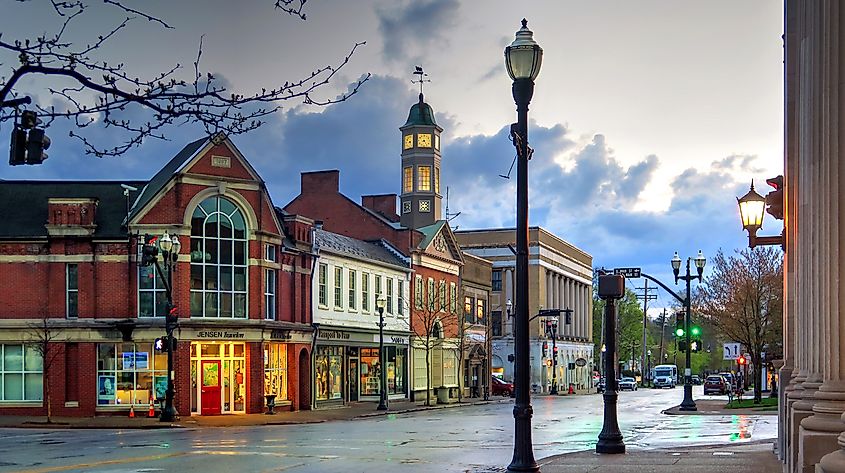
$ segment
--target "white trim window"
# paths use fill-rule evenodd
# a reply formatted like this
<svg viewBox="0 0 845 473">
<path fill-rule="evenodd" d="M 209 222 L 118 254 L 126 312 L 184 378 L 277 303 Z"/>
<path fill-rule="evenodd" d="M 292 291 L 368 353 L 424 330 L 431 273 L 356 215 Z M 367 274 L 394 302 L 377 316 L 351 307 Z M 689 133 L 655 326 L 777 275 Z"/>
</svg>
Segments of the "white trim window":
<svg viewBox="0 0 845 473">
<path fill-rule="evenodd" d="M 421 275 L 416 275 L 415 278 L 414 297 L 415 307 L 418 309 L 422 309 L 423 305 L 423 279 Z"/>
<path fill-rule="evenodd" d="M 370 274 L 366 272 L 362 272 L 361 287 L 362 296 L 361 301 L 362 310 L 364 313 L 368 313 L 370 309 L 370 303 L 369 299 L 370 293 Z"/>
<path fill-rule="evenodd" d="M 265 287 L 264 291 L 265 307 L 265 318 L 268 320 L 275 320 L 277 308 L 276 301 L 277 273 L 275 269 L 265 269 Z"/>
<path fill-rule="evenodd" d="M 156 269 L 155 265 L 145 267 L 138 265 L 138 317 L 164 317 L 166 310 L 166 292 L 161 277 Z"/>
<path fill-rule="evenodd" d="M 43 397 L 43 358 L 33 346 L 20 344 L 0 344 L 0 407 L 5 402 L 41 401 Z"/>
<path fill-rule="evenodd" d="M 78 317 L 78 264 L 66 264 L 66 316 L 69 318 L 74 318 Z"/>
<path fill-rule="evenodd" d="M 325 308 L 328 306 L 327 295 L 327 263 L 319 263 L 318 288 L 318 303 L 319 307 Z"/>
<path fill-rule="evenodd" d="M 357 310 L 357 300 L 356 295 L 357 272 L 353 269 L 348 269 L 348 308 L 351 312 Z"/>
<path fill-rule="evenodd" d="M 248 280 L 248 253 L 246 223 L 243 213 L 233 202 L 223 196 L 216 196 L 205 199 L 197 206 L 192 216 L 191 227 L 191 317 L 228 318 L 247 318 Z"/>
<path fill-rule="evenodd" d="M 404 281 L 399 278 L 397 286 L 397 313 L 400 317 L 404 316 L 404 305 L 405 301 L 404 290 Z"/>
<path fill-rule="evenodd" d="M 436 312 L 435 307 L 435 300 L 436 296 L 435 289 L 435 282 L 433 278 L 428 278 L 427 290 L 428 302 L 428 310 L 432 313 Z"/>
<path fill-rule="evenodd" d="M 338 266 L 334 267 L 334 288 L 333 295 L 334 305 L 335 309 L 343 309 L 343 268 Z"/>
<path fill-rule="evenodd" d="M 448 312 L 449 308 L 449 303 L 447 297 L 446 280 L 439 280 L 439 295 L 438 300 L 437 311 Z"/>
<path fill-rule="evenodd" d="M 375 286 L 375 298 L 376 300 L 381 297 L 383 296 L 383 292 L 382 277 L 381 275 L 376 275 L 374 276 Z"/>
<path fill-rule="evenodd" d="M 394 279 L 387 276 L 386 281 L 386 313 L 392 315 L 394 312 L 393 286 Z"/>
<path fill-rule="evenodd" d="M 458 310 L 458 295 L 457 286 L 455 282 L 450 282 L 450 309 L 453 314 L 457 314 Z"/>
<path fill-rule="evenodd" d="M 265 259 L 266 261 L 275 262 L 277 261 L 277 253 L 276 246 L 271 244 L 267 244 L 266 246 L 265 253 Z"/>
</svg>

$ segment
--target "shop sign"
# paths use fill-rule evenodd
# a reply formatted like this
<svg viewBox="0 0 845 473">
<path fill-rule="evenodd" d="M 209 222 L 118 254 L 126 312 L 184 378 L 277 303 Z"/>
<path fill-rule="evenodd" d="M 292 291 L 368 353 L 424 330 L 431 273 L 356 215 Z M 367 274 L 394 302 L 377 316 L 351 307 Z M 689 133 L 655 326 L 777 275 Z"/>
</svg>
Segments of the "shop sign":
<svg viewBox="0 0 845 473">
<path fill-rule="evenodd" d="M 350 340 L 350 333 L 337 330 L 323 330 L 321 329 L 318 334 L 318 339 L 327 340 Z"/>
<path fill-rule="evenodd" d="M 270 340 L 292 340 L 293 337 L 290 330 L 278 329 L 273 329 L 270 334 Z"/>
<path fill-rule="evenodd" d="M 578 358 L 577 360 L 576 358 L 575 364 L 579 367 L 583 367 L 587 365 L 587 360 L 583 358 Z"/>
<path fill-rule="evenodd" d="M 241 331 L 213 330 L 204 330 L 196 332 L 196 338 L 201 339 L 246 339 L 246 334 Z"/>
<path fill-rule="evenodd" d="M 384 342 L 389 344 L 402 345 L 408 345 L 408 337 L 399 336 L 393 335 L 384 335 Z M 373 334 L 373 341 L 377 343 L 379 342 L 379 334 Z"/>
</svg>

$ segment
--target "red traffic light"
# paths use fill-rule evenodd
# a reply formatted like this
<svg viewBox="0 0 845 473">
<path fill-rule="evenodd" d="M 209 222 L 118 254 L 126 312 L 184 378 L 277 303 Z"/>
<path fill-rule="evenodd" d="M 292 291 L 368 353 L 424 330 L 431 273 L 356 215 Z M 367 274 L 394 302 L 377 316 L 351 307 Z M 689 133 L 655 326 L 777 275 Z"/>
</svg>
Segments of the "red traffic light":
<svg viewBox="0 0 845 473">
<path fill-rule="evenodd" d="M 737 363 L 740 365 L 745 365 L 747 362 L 746 358 L 743 356 L 739 356 L 737 359 Z"/>
</svg>

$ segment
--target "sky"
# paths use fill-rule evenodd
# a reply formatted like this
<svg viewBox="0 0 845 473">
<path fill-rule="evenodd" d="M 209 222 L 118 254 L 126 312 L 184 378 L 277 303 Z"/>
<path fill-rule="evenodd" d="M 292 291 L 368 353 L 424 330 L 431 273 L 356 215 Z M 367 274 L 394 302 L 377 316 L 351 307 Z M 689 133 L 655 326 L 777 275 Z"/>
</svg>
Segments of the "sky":
<svg viewBox="0 0 845 473">
<path fill-rule="evenodd" d="M 273 1 L 232 2 L 225 0 L 157 1 L 127 3 L 166 20 L 173 29 L 143 20 L 134 21 L 99 52 L 100 57 L 125 63 L 129 73 L 147 77 L 181 63 L 183 76 L 190 80 L 200 38 L 203 42 L 202 70 L 209 71 L 238 93 L 268 89 L 343 59 L 356 42 L 365 42 L 331 83 L 318 93 L 319 98 L 335 98 L 368 73 L 372 76 L 348 101 L 321 108 L 290 101 L 258 130 L 231 138 L 266 182 L 275 205 L 283 206 L 299 193 L 299 172 L 326 169 L 341 170 L 341 191 L 357 201 L 360 195 L 400 192 L 400 131 L 420 90 L 411 82 L 414 65 L 423 66 L 431 82 L 424 84 L 425 97 L 443 129 L 441 186 L 448 187 L 452 226 L 461 229 L 515 226 L 515 179 L 504 179 L 515 153 L 506 132 L 517 118 L 502 54 L 525 17 L 545 55 L 530 109 L 530 144 L 535 150 L 530 166 L 530 224 L 543 226 L 592 255 L 594 267 L 639 267 L 673 287 L 669 261 L 676 250 L 684 259 L 702 250 L 707 257 L 745 247 L 748 240 L 739 223 L 735 198 L 745 193 L 752 178 L 765 195 L 764 179 L 783 173 L 782 1 L 766 0 L 679 2 L 671 0 L 537 1 L 532 2 L 435 0 L 311 0 L 305 4 L 306 22 L 273 10 Z M 43 166 L 0 167 L 0 179 L 148 179 L 185 144 L 203 135 L 197 127 L 183 126 L 165 129 L 166 140 L 151 140 L 117 158 L 86 156 L 79 141 L 67 136 L 72 124 L 54 122 L 48 130 L 53 143 Z M 60 24 L 46 1 L 7 4 L 0 22 L 1 40 L 21 39 L 52 31 Z M 68 33 L 72 40 L 90 42 L 124 17 L 116 8 L 95 3 Z M 19 90 L 43 104 L 56 103 L 47 91 L 54 79 L 36 76 L 23 81 Z M 91 126 L 86 135 L 102 144 L 115 141 L 115 131 Z M 0 51 L 0 76 L 6 76 L 15 58 Z M 653 310 L 673 303 L 662 289 Z M 776 223 L 767 217 L 761 234 L 776 234 Z M 142 110 L 128 110 L 127 118 L 145 117 Z M 0 136 L 8 136 L 10 124 L 2 123 Z M 643 279 L 628 282 L 629 287 L 642 287 Z"/>
</svg>

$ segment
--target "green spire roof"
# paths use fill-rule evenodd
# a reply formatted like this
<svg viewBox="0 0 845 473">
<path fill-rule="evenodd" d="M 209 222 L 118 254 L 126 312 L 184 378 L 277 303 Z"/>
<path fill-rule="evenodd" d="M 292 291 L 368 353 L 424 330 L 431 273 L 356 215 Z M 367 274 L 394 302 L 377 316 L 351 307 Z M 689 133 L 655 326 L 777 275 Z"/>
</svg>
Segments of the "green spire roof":
<svg viewBox="0 0 845 473">
<path fill-rule="evenodd" d="M 408 118 L 403 127 L 418 125 L 437 126 L 434 117 L 434 113 L 430 105 L 426 104 L 424 101 L 422 92 L 419 96 L 419 102 L 413 105 L 410 110 Z"/>
</svg>

